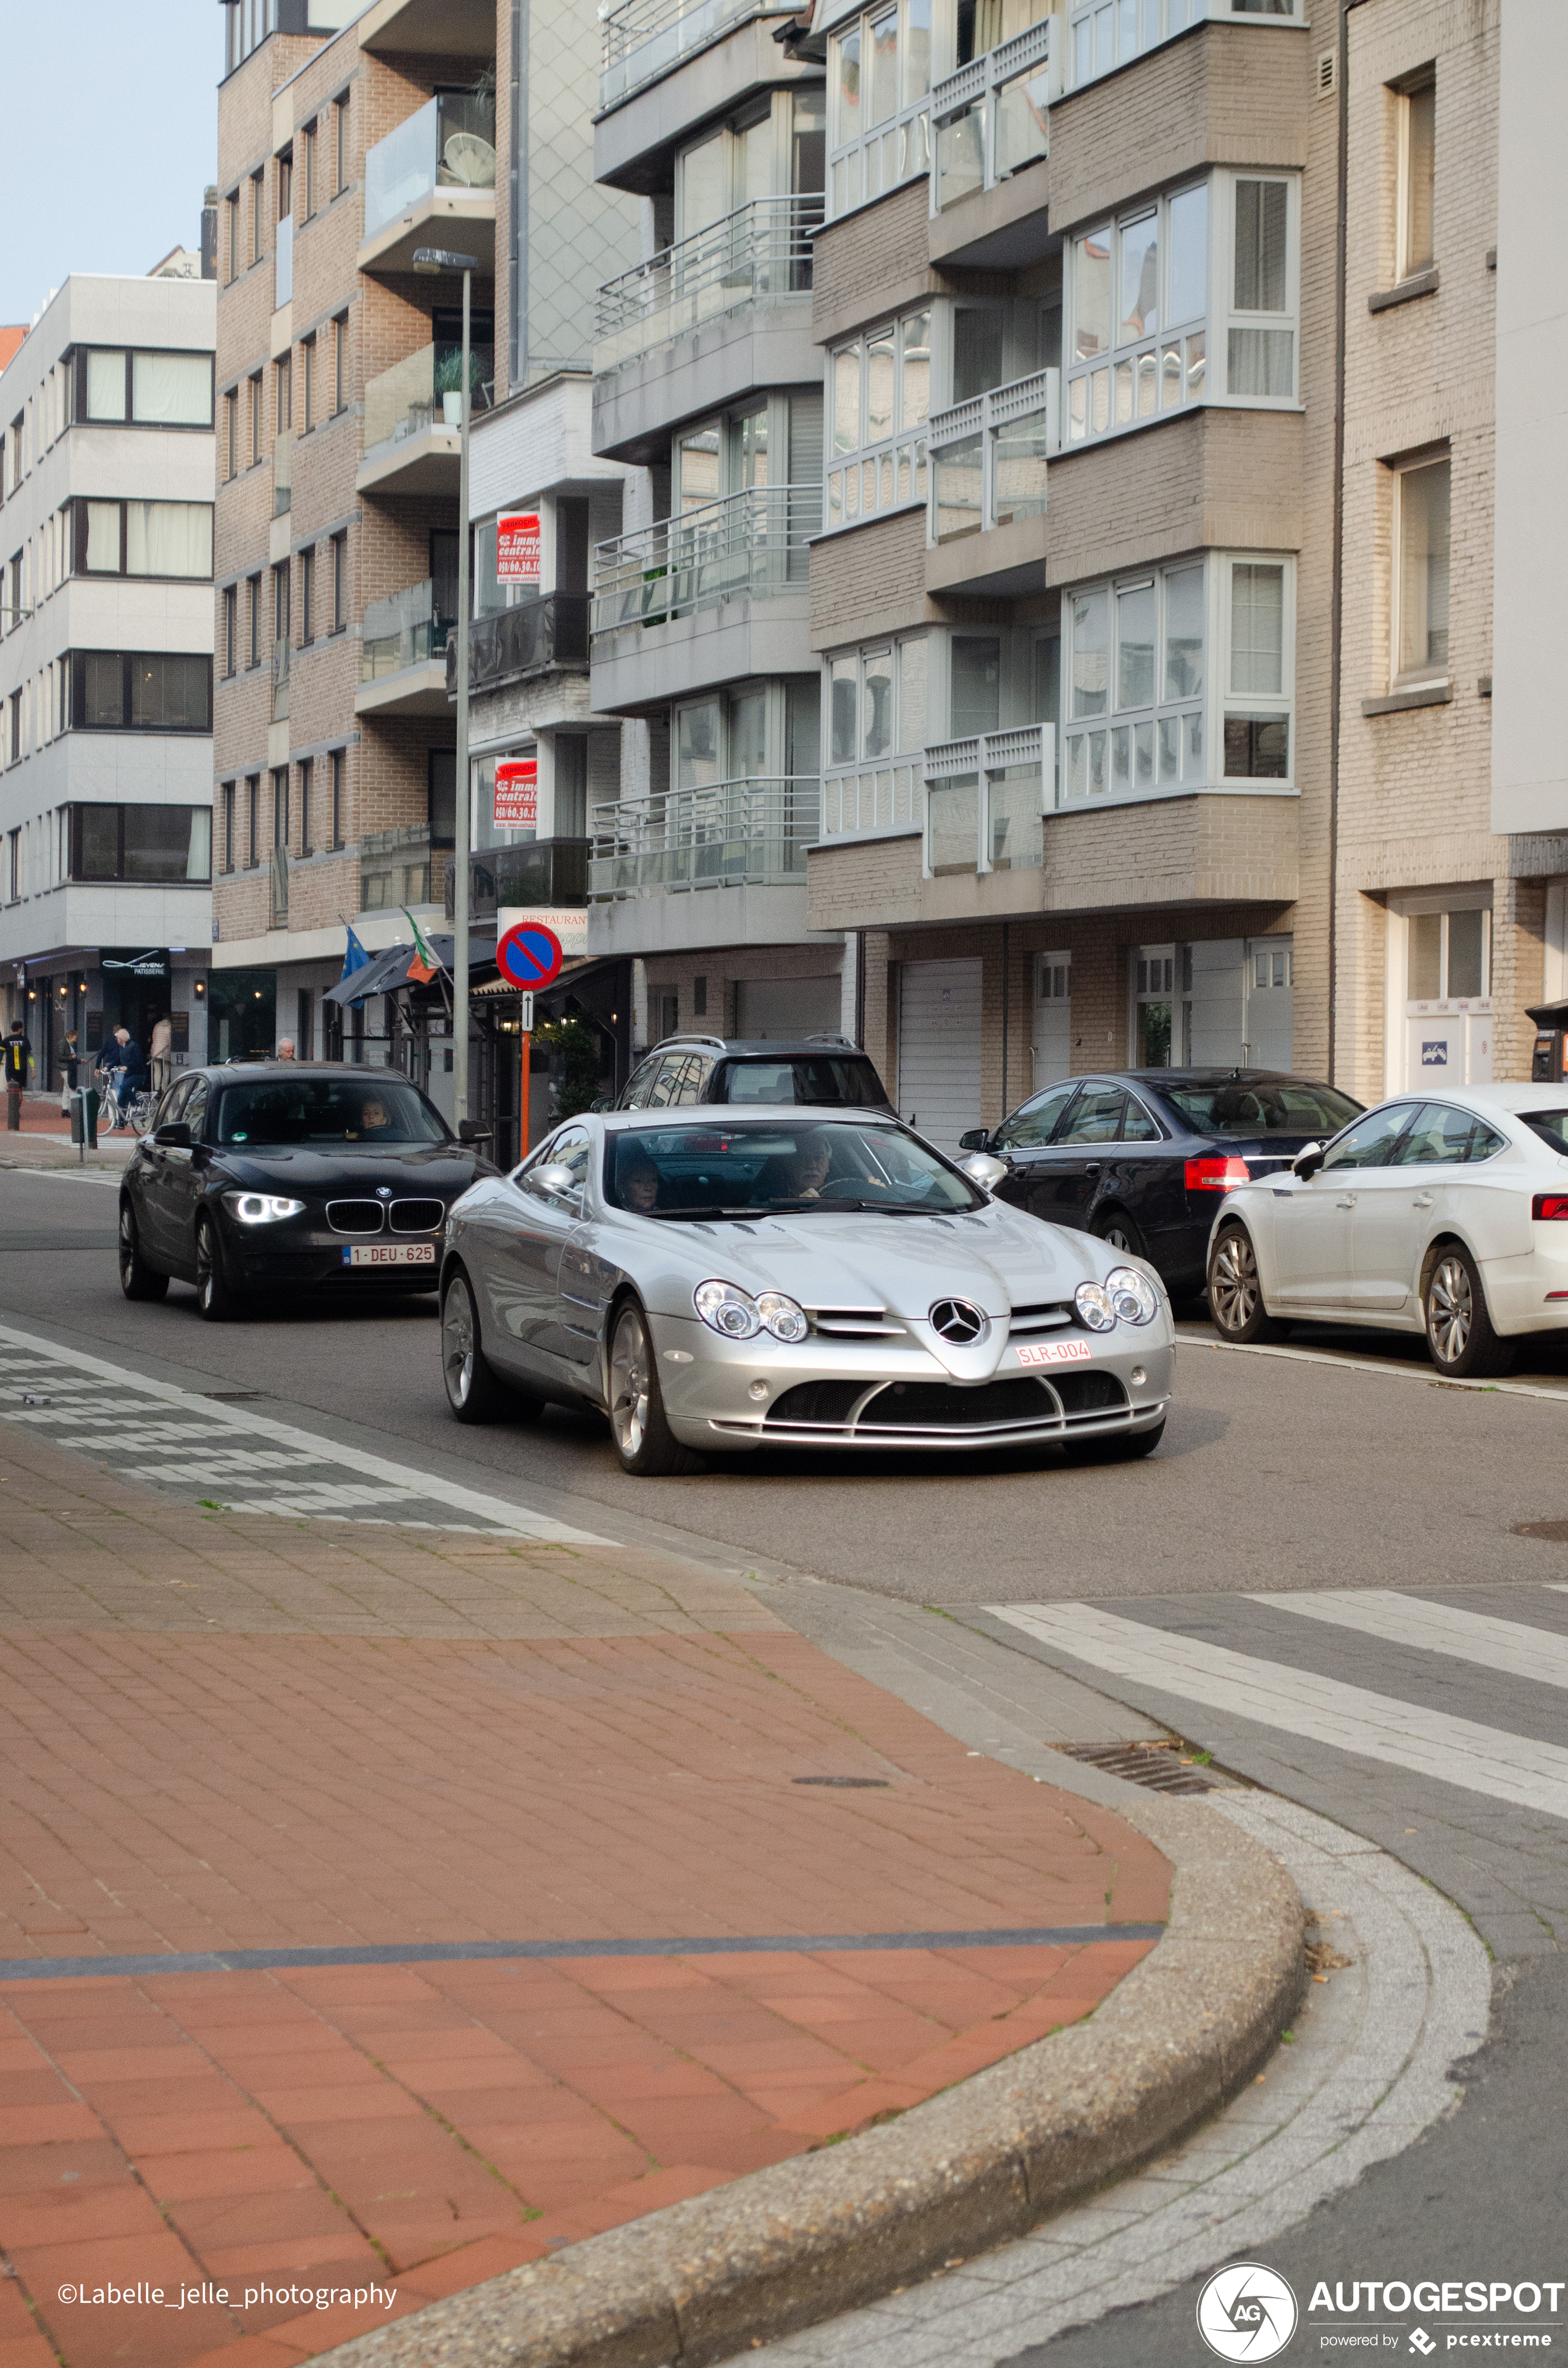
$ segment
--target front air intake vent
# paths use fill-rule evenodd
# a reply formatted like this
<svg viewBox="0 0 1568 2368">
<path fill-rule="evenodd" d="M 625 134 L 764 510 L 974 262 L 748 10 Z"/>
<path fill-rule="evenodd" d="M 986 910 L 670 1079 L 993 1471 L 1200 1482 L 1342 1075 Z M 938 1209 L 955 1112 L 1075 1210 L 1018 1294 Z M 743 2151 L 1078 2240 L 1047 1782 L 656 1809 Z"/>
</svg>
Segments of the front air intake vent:
<svg viewBox="0 0 1568 2368">
<path fill-rule="evenodd" d="M 378 1201 L 367 1199 L 346 1199 L 329 1201 L 326 1206 L 327 1223 L 335 1232 L 351 1235 L 379 1234 L 382 1230 L 383 1208 Z"/>
<path fill-rule="evenodd" d="M 446 1212 L 444 1203 L 438 1199 L 410 1199 L 394 1201 L 391 1207 L 391 1230 L 399 1234 L 427 1233 L 439 1228 L 444 1222 Z"/>
</svg>

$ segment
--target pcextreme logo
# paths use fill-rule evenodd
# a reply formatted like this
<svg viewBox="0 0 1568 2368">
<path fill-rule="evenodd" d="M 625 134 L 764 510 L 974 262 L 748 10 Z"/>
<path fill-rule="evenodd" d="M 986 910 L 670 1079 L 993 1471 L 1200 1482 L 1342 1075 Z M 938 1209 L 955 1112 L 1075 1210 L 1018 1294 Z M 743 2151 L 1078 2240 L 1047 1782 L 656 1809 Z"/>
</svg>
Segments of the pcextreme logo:
<svg viewBox="0 0 1568 2368">
<path fill-rule="evenodd" d="M 1275 2358 L 1290 2341 L 1297 2325 L 1298 2307 L 1294 2293 L 1285 2279 L 1265 2264 L 1231 2263 L 1209 2279 L 1199 2296 L 1197 2310 L 1199 2331 L 1209 2349 L 1225 2362 L 1264 2362 Z"/>
</svg>

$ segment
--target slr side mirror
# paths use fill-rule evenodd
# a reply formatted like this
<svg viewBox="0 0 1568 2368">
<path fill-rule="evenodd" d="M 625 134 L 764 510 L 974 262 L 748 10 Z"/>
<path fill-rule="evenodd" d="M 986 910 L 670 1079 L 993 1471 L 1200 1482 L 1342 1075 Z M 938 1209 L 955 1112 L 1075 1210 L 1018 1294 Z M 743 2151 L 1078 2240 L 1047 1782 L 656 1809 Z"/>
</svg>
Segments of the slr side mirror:
<svg viewBox="0 0 1568 2368">
<path fill-rule="evenodd" d="M 983 1128 L 969 1130 L 959 1138 L 959 1149 L 967 1152 L 986 1152 L 989 1148 L 990 1137 L 989 1131 Z"/>
<path fill-rule="evenodd" d="M 492 1141 L 492 1131 L 477 1120 L 466 1119 L 460 1121 L 458 1130 L 460 1142 L 467 1146 Z"/>
<path fill-rule="evenodd" d="M 529 1180 L 537 1190 L 551 1197 L 575 1198 L 579 1190 L 579 1179 L 572 1167 L 561 1163 L 551 1163 L 535 1171 Z"/>
<path fill-rule="evenodd" d="M 1309 1180 L 1322 1166 L 1325 1154 L 1324 1146 L 1317 1142 L 1304 1147 L 1291 1161 L 1291 1171 L 1302 1180 Z"/>
<path fill-rule="evenodd" d="M 156 1146 L 167 1149 L 179 1148 L 189 1150 L 193 1147 L 193 1140 L 189 1124 L 182 1121 L 169 1122 L 158 1127 L 153 1133 L 153 1141 Z"/>
<path fill-rule="evenodd" d="M 983 1151 L 975 1151 L 960 1163 L 961 1170 L 988 1193 L 994 1193 L 1008 1174 L 1006 1164 Z"/>
</svg>

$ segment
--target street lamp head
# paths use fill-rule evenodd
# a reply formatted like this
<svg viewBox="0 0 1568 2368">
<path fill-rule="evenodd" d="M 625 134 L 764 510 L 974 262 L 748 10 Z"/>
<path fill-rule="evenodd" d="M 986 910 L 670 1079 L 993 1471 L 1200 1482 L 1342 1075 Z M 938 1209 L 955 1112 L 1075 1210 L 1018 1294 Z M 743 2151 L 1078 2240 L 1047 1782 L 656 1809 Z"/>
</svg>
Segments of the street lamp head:
<svg viewBox="0 0 1568 2368">
<path fill-rule="evenodd" d="M 444 271 L 478 271 L 479 257 L 434 247 L 423 247 L 414 252 L 413 264 L 414 271 L 426 275 L 435 275 Z"/>
</svg>

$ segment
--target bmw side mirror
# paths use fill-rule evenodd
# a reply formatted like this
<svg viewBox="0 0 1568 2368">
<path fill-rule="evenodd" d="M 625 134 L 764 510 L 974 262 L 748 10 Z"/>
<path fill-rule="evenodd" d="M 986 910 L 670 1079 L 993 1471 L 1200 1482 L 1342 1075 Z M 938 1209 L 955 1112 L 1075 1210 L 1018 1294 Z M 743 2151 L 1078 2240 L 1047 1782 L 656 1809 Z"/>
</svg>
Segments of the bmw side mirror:
<svg viewBox="0 0 1568 2368">
<path fill-rule="evenodd" d="M 1305 1146 L 1291 1161 L 1291 1171 L 1302 1180 L 1309 1180 L 1322 1166 L 1325 1154 L 1325 1148 L 1322 1144 L 1314 1143 Z"/>
<path fill-rule="evenodd" d="M 975 1151 L 960 1163 L 963 1173 L 988 1193 L 994 1193 L 1008 1174 L 1006 1164 L 983 1151 Z"/>
<path fill-rule="evenodd" d="M 193 1148 L 193 1140 L 189 1124 L 184 1121 L 171 1121 L 156 1128 L 153 1137 L 155 1145 L 167 1149 L 179 1148 L 187 1150 Z"/>
<path fill-rule="evenodd" d="M 986 1152 L 989 1148 L 990 1137 L 988 1129 L 982 1128 L 967 1131 L 959 1138 L 959 1149 L 967 1152 Z"/>
<path fill-rule="evenodd" d="M 492 1130 L 483 1125 L 481 1121 L 472 1119 L 464 1119 L 459 1122 L 459 1139 L 465 1145 L 471 1146 L 478 1144 L 490 1142 L 493 1138 Z"/>
</svg>

